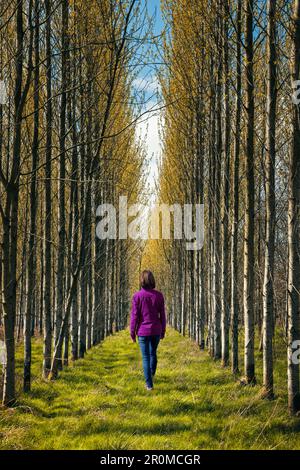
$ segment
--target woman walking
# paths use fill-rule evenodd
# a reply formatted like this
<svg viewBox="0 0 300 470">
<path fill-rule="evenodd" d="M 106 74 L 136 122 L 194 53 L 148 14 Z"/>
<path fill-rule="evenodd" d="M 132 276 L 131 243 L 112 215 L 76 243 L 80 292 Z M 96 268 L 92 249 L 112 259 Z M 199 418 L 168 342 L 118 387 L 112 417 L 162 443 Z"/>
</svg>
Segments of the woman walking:
<svg viewBox="0 0 300 470">
<path fill-rule="evenodd" d="M 140 282 L 141 289 L 133 295 L 130 325 L 131 339 L 135 342 L 137 336 L 142 355 L 143 367 L 147 390 L 153 390 L 153 378 L 155 374 L 157 365 L 157 349 L 160 339 L 164 339 L 166 328 L 166 319 L 163 294 L 155 289 L 155 280 L 151 271 L 146 270 L 142 272 Z"/>
</svg>

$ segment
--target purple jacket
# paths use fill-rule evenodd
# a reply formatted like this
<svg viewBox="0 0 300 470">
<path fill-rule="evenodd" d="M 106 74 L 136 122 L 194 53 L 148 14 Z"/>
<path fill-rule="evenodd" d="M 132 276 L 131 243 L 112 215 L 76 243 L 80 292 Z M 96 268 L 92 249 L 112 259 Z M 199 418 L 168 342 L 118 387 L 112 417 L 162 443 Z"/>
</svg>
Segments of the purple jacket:
<svg viewBox="0 0 300 470">
<path fill-rule="evenodd" d="M 162 293 L 154 289 L 149 289 L 143 288 L 134 294 L 132 300 L 132 306 L 130 324 L 130 330 L 131 338 L 135 340 L 136 335 L 141 336 L 159 335 L 163 338 L 165 334 L 166 326 L 166 319 L 164 302 L 164 298 Z"/>
</svg>

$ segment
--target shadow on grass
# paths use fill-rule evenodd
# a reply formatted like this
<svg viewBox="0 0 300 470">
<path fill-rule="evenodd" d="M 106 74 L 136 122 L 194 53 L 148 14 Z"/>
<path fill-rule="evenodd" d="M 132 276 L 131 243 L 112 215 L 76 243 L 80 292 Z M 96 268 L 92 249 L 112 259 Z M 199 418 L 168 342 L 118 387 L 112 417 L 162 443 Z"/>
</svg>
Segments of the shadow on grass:
<svg viewBox="0 0 300 470">
<path fill-rule="evenodd" d="M 154 413 L 158 416 L 162 417 L 168 415 L 172 416 L 181 415 L 185 416 L 189 414 L 193 415 L 207 413 L 216 412 L 216 407 L 214 403 L 208 400 L 204 400 L 206 401 L 193 403 L 189 402 L 174 402 L 174 404 L 169 405 L 166 407 L 160 408 L 155 410 Z"/>
<path fill-rule="evenodd" d="M 60 392 L 56 390 L 43 387 L 38 387 L 40 388 L 32 388 L 28 395 L 30 398 L 37 399 L 41 399 L 47 401 L 48 403 L 53 401 L 56 398 L 60 396 Z"/>
<path fill-rule="evenodd" d="M 61 377 L 61 381 L 62 383 L 66 383 L 68 385 L 70 384 L 85 385 L 89 384 L 94 386 L 100 383 L 101 383 L 101 378 L 100 373 L 98 377 L 94 372 L 92 375 L 88 373 L 83 373 L 81 370 L 80 374 L 68 374 L 68 376 L 63 376 Z"/>
<path fill-rule="evenodd" d="M 297 422 L 297 420 L 294 421 L 294 420 L 289 423 L 274 423 L 268 426 L 267 431 L 268 432 L 272 434 L 275 433 L 285 434 L 289 434 L 300 433 L 300 418 Z M 300 435 L 299 438 L 300 440 Z"/>
<path fill-rule="evenodd" d="M 227 374 L 221 374 L 223 375 L 219 375 L 210 377 L 206 377 L 201 379 L 201 384 L 205 385 L 214 386 L 225 385 L 229 384 L 232 388 L 232 377 Z"/>
<path fill-rule="evenodd" d="M 170 434 L 179 433 L 191 430 L 191 424 L 185 424 L 179 421 L 173 421 L 169 423 L 164 423 L 150 424 L 137 422 L 136 424 L 131 424 L 102 422 L 98 425 L 89 423 L 84 424 L 78 429 L 70 432 L 74 437 L 84 435 L 84 436 L 96 434 L 105 433 L 111 434 L 117 432 L 128 435 L 166 435 Z"/>
</svg>

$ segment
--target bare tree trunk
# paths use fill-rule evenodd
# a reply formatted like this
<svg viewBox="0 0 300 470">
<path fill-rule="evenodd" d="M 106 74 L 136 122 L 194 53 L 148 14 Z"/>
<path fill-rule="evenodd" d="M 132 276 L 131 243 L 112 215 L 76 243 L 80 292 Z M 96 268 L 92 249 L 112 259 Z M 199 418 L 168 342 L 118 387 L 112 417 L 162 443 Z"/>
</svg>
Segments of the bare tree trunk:
<svg viewBox="0 0 300 470">
<path fill-rule="evenodd" d="M 43 222 L 45 214 L 43 201 L 41 201 L 40 208 L 40 218 L 41 236 L 39 245 L 40 247 L 40 278 L 39 301 L 39 321 L 38 328 L 39 336 L 42 337 L 43 333 L 43 312 L 44 306 L 43 302 L 44 290 L 44 267 L 45 263 L 44 258 L 44 231 Z"/>
<path fill-rule="evenodd" d="M 276 0 L 268 0 L 268 62 L 267 101 L 266 158 L 266 226 L 265 261 L 263 295 L 263 377 L 264 395 L 271 400 L 274 396 L 273 389 L 273 337 L 274 303 L 273 280 L 274 274 L 274 262 L 276 210 L 275 201 L 275 169 L 276 151 L 275 147 L 276 139 L 276 116 L 277 82 L 277 67 L 276 62 L 277 58 L 276 47 Z"/>
<path fill-rule="evenodd" d="M 68 0 L 62 0 L 61 9 L 61 20 L 62 24 L 61 35 L 61 90 L 60 117 L 60 125 L 59 148 L 60 152 L 59 163 L 59 170 L 58 193 L 59 197 L 58 208 L 58 239 L 57 262 L 56 285 L 56 306 L 55 329 L 55 343 L 58 343 L 64 309 L 65 281 L 65 274 L 66 228 L 65 211 L 66 213 L 65 196 L 66 158 L 65 144 L 66 138 L 66 131 L 67 85 L 67 70 L 68 48 Z M 59 347 L 56 351 L 58 355 L 58 368 L 62 370 L 62 348 Z"/>
<path fill-rule="evenodd" d="M 223 66 L 221 53 L 219 52 L 220 55 L 218 64 L 216 89 L 217 91 L 216 96 L 215 107 L 216 126 L 217 130 L 216 135 L 215 175 L 214 188 L 214 264 L 213 268 L 214 272 L 214 301 L 215 305 L 213 321 L 214 329 L 214 359 L 221 359 L 221 268 L 221 258 L 222 254 L 221 245 L 221 232 L 220 228 L 221 222 L 221 206 L 220 202 L 221 188 L 221 176 L 222 154 L 222 118 L 221 114 L 222 106 L 222 78 Z M 221 50 L 222 38 L 222 30 L 221 19 L 218 17 L 218 45 L 219 51 Z"/>
<path fill-rule="evenodd" d="M 79 358 L 83 358 L 86 352 L 86 329 L 87 307 L 87 282 L 86 278 L 87 272 L 86 262 L 87 256 L 86 252 L 87 250 L 86 231 L 86 227 L 82 227 L 82 232 L 83 242 L 85 246 L 82 263 L 82 267 L 80 281 L 80 308 L 79 331 Z M 86 189 L 86 185 L 84 181 L 86 177 L 85 166 L 85 150 L 82 146 L 81 153 L 81 181 L 82 179 L 81 188 L 81 202 L 82 212 L 83 214 Z"/>
<path fill-rule="evenodd" d="M 222 243 L 222 278 L 221 282 L 222 286 L 222 292 L 221 307 L 222 311 L 221 332 L 222 356 L 222 365 L 227 367 L 229 360 L 229 327 L 230 307 L 229 303 L 230 295 L 230 282 L 229 275 L 230 271 L 229 266 L 229 248 L 228 244 L 229 224 L 229 211 L 230 179 L 230 138 L 231 134 L 230 129 L 230 112 L 229 79 L 229 51 L 228 36 L 229 32 L 228 28 L 229 2 L 226 0 L 224 7 L 224 29 L 223 38 L 224 58 L 224 70 L 225 84 L 224 89 L 225 111 L 225 139 L 223 181 L 223 220 Z"/>
<path fill-rule="evenodd" d="M 17 17 L 16 25 L 17 41 L 15 91 L 14 98 L 15 112 L 12 161 L 10 180 L 5 182 L 6 194 L 5 208 L 1 215 L 3 220 L 2 259 L 3 264 L 2 287 L 2 295 L 4 302 L 4 336 L 6 348 L 7 359 L 4 370 L 3 404 L 8 406 L 13 404 L 15 400 L 15 340 L 14 336 L 16 315 L 17 281 L 17 264 L 18 228 L 19 186 L 22 125 L 22 115 L 30 84 L 32 69 L 32 26 L 31 22 L 32 16 L 32 0 L 30 0 L 28 11 L 30 37 L 29 41 L 28 56 L 28 68 L 27 77 L 24 84 L 23 83 L 24 42 L 23 17 L 23 1 L 19 0 L 16 11 Z M 3 182 L 3 176 L 1 173 L 1 178 Z"/>
<path fill-rule="evenodd" d="M 254 87 L 253 64 L 253 14 L 254 0 L 246 0 L 246 30 L 245 34 L 246 52 L 246 88 L 247 102 L 246 106 L 247 114 L 247 131 L 246 154 L 246 201 L 244 237 L 244 286 L 243 291 L 244 311 L 245 333 L 245 349 L 244 353 L 245 367 L 245 379 L 247 384 L 252 384 L 256 383 L 255 372 L 254 343 L 255 328 L 254 323 L 254 214 L 255 187 L 254 178 Z"/>
<path fill-rule="evenodd" d="M 294 104 L 293 109 L 293 132 L 292 147 L 290 157 L 289 190 L 288 229 L 289 255 L 288 290 L 288 393 L 288 398 L 289 410 L 292 415 L 299 413 L 300 409 L 299 363 L 293 359 L 293 354 L 297 347 L 295 342 L 299 341 L 300 335 L 300 302 L 299 298 L 300 286 L 300 266 L 299 243 L 300 232 L 299 221 L 300 199 L 300 111 L 299 104 Z M 292 78 L 293 82 L 300 79 L 300 0 L 295 0 L 294 5 L 293 28 L 293 43 L 291 67 L 292 67 Z"/>
<path fill-rule="evenodd" d="M 37 171 L 39 151 L 38 147 L 39 145 L 39 59 L 39 11 L 40 9 L 39 0 L 35 0 L 35 6 L 34 10 L 35 18 L 35 29 L 34 48 L 35 60 L 34 83 L 34 132 L 32 146 L 32 165 L 31 169 L 32 173 L 30 195 L 30 230 L 28 258 L 27 289 L 27 297 L 25 321 L 24 336 L 24 369 L 23 388 L 24 392 L 30 391 L 31 385 L 31 347 L 32 325 L 35 316 L 36 302 L 35 298 L 37 293 L 36 286 L 36 251 L 37 247 L 36 238 L 36 225 L 37 203 Z"/>
<path fill-rule="evenodd" d="M 52 200 L 51 181 L 52 167 L 51 163 L 52 157 L 52 74 L 51 51 L 51 7 L 50 0 L 45 0 L 46 12 L 46 86 L 47 93 L 46 114 L 46 132 L 45 173 L 45 215 L 44 232 L 45 236 L 44 243 L 45 262 L 44 287 L 44 321 L 43 370 L 43 376 L 47 379 L 51 365 L 52 328 L 52 249 L 51 245 L 52 231 Z"/>
<path fill-rule="evenodd" d="M 204 124 L 203 120 L 204 116 L 203 109 L 203 71 L 202 67 L 198 67 L 199 81 L 199 96 L 197 104 L 197 159 L 198 203 L 204 204 L 204 158 Z M 197 324 L 198 332 L 198 342 L 200 349 L 204 349 L 205 345 L 205 318 L 206 314 L 205 307 L 205 297 L 206 293 L 205 284 L 205 252 L 203 247 L 200 252 L 197 253 L 197 267 L 198 289 L 198 326 Z M 204 39 L 204 31 L 202 27 L 201 35 L 203 43 L 201 46 L 201 52 L 200 52 L 202 63 L 204 63 L 205 50 Z"/>
<path fill-rule="evenodd" d="M 241 102 L 241 87 L 242 83 L 241 78 L 241 40 L 242 18 L 242 0 L 238 0 L 236 24 L 237 31 L 236 60 L 237 77 L 236 88 L 236 103 L 235 126 L 234 151 L 233 174 L 232 222 L 231 229 L 231 317 L 231 366 L 233 374 L 239 374 L 239 369 L 238 333 L 239 323 L 239 311 L 238 288 L 238 233 L 239 211 L 239 176 L 240 156 Z"/>
<path fill-rule="evenodd" d="M 263 292 L 261 278 L 261 266 L 263 265 L 262 248 L 262 241 L 265 237 L 265 219 L 263 223 L 262 222 L 261 208 L 262 204 L 262 177 L 263 176 L 259 175 L 258 180 L 258 188 L 257 203 L 258 207 L 257 222 L 256 238 L 257 248 L 257 269 L 258 273 L 256 281 L 256 293 L 255 297 L 256 309 L 256 321 L 258 329 L 259 344 L 258 348 L 259 352 L 263 352 Z M 262 167 L 263 165 L 265 150 L 263 147 L 262 156 Z M 262 169 L 262 173 L 264 173 L 264 169 Z"/>
<path fill-rule="evenodd" d="M 210 355 L 214 356 L 214 316 L 215 312 L 214 271 L 214 252 L 215 248 L 214 239 L 214 221 L 215 219 L 214 214 L 215 210 L 214 201 L 215 161 L 215 144 L 216 132 L 215 109 L 215 85 L 212 80 L 210 87 L 210 117 L 209 130 L 210 128 L 209 137 L 209 183 L 208 187 L 209 209 L 209 218 L 208 216 L 209 224 L 208 230 L 209 240 L 209 261 L 208 284 L 209 303 L 208 314 L 208 347 Z M 212 58 L 210 60 L 210 73 L 212 77 L 214 73 L 214 62 Z"/>
<path fill-rule="evenodd" d="M 78 191 L 78 163 L 77 140 L 77 135 L 76 126 L 73 125 L 73 129 L 72 136 L 73 140 L 72 163 L 72 173 L 71 192 L 72 206 L 71 210 L 73 211 L 72 224 L 71 249 L 71 269 L 70 278 L 72 278 L 72 274 L 76 267 L 78 252 L 78 238 L 79 224 Z M 73 299 L 71 309 L 71 342 L 72 360 L 74 361 L 78 359 L 78 290 L 78 285 L 76 285 L 76 293 Z M 76 111 L 75 92 L 73 98 L 72 115 L 73 123 L 76 119 Z"/>
<path fill-rule="evenodd" d="M 92 345 L 92 326 L 93 304 L 93 272 L 92 265 L 93 267 L 92 260 L 92 232 L 91 234 L 92 229 L 91 210 L 91 199 L 88 204 L 88 209 L 89 215 L 88 219 L 87 242 L 87 302 L 86 306 L 87 314 L 87 348 L 90 349 Z M 110 293 L 113 294 L 113 292 Z"/>
</svg>

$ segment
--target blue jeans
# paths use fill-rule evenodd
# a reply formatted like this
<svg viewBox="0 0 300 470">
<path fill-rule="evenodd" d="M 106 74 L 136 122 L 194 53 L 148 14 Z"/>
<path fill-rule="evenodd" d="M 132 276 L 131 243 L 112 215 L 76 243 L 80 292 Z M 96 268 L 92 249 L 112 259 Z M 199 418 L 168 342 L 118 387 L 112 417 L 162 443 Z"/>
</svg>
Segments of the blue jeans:
<svg viewBox="0 0 300 470">
<path fill-rule="evenodd" d="M 138 340 L 142 355 L 143 369 L 147 387 L 153 388 L 153 376 L 155 375 L 157 364 L 157 357 L 156 353 L 157 349 L 160 339 L 160 335 L 154 335 L 152 336 L 138 336 Z"/>
</svg>

